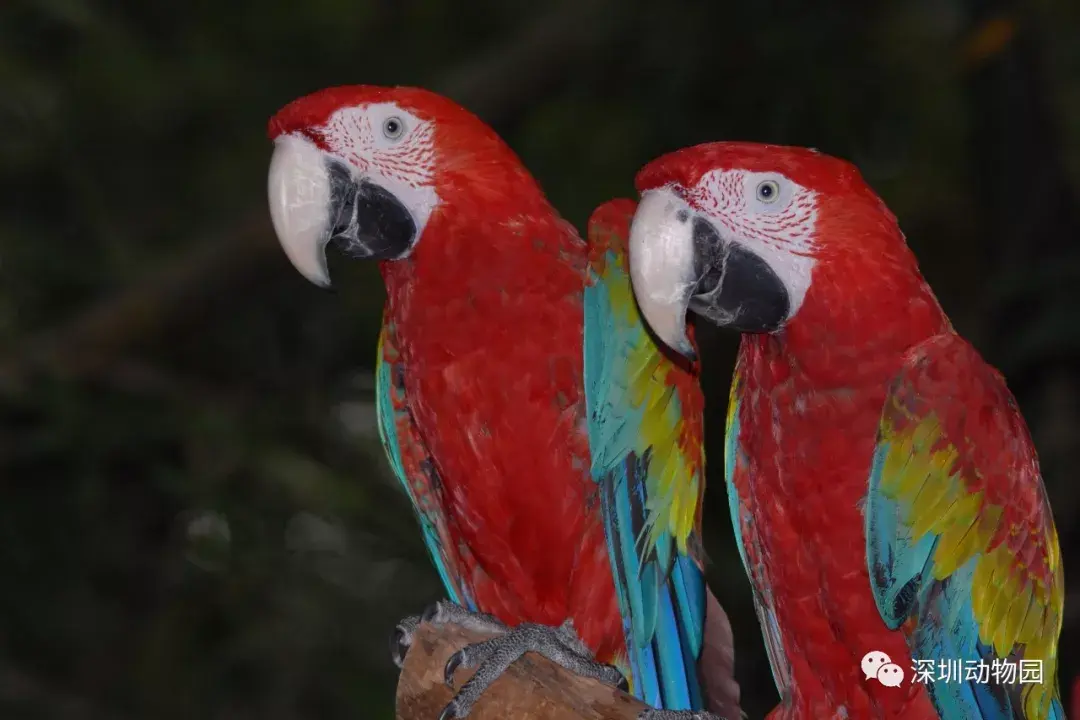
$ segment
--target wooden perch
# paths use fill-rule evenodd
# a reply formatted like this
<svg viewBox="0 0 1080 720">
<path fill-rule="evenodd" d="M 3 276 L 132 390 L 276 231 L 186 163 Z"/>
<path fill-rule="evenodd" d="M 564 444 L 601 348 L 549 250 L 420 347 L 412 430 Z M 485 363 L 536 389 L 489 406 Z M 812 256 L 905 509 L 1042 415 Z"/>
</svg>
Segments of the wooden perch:
<svg viewBox="0 0 1080 720">
<path fill-rule="evenodd" d="M 635 720 L 647 706 L 615 688 L 571 674 L 542 656 L 530 652 L 512 665 L 478 702 L 469 716 L 470 720 L 515 720 L 520 717 L 541 720 Z M 486 640 L 489 636 L 452 625 L 440 629 L 424 623 L 418 630 L 404 664 L 397 691 L 397 720 L 436 720 L 455 692 L 444 684 L 444 668 L 449 656 L 466 645 Z M 727 614 L 710 589 L 706 597 L 706 618 L 701 663 L 705 670 L 701 680 L 710 711 L 726 718 L 743 718 L 740 706 L 740 689 L 734 675 L 734 638 Z M 473 672 L 459 669 L 455 677 L 455 686 L 460 689 Z"/>
<path fill-rule="evenodd" d="M 647 706 L 623 692 L 598 681 L 573 675 L 549 660 L 534 653 L 528 653 L 512 665 L 488 690 L 469 713 L 469 720 L 510 720 L 520 718 L 535 720 L 635 720 Z M 466 645 L 482 641 L 491 637 L 452 625 L 437 628 L 424 623 L 417 631 L 401 672 L 396 697 L 396 716 L 398 720 L 436 720 L 456 692 L 444 684 L 444 668 L 449 656 Z M 471 677 L 473 670 L 458 669 L 454 684 L 458 689 Z"/>
</svg>

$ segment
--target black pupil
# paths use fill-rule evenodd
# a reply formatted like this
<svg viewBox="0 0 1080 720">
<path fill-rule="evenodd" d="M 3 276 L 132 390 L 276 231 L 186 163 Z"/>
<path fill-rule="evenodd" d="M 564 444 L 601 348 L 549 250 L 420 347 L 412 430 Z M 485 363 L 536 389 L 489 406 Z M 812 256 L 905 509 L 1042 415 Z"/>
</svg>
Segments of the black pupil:
<svg viewBox="0 0 1080 720">
<path fill-rule="evenodd" d="M 770 185 L 766 184 L 761 187 L 760 194 L 761 192 L 762 197 L 766 198 L 771 197 L 773 193 L 773 189 Z"/>
<path fill-rule="evenodd" d="M 387 132 L 392 135 L 397 133 L 399 128 L 398 122 L 394 120 L 387 121 Z"/>
</svg>

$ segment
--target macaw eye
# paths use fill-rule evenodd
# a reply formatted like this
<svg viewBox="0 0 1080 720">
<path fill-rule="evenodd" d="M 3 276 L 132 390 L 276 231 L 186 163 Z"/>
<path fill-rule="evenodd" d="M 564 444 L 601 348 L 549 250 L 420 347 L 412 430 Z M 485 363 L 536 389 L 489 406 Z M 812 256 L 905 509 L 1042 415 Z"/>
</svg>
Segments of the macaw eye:
<svg viewBox="0 0 1080 720">
<path fill-rule="evenodd" d="M 777 182 L 771 180 L 767 180 L 760 183 L 756 189 L 756 196 L 759 201 L 763 203 L 772 203 L 778 198 L 780 189 Z"/>
<path fill-rule="evenodd" d="M 385 137 L 390 140 L 397 140 L 404 134 L 404 123 L 399 117 L 390 117 L 384 121 L 382 130 Z"/>
</svg>

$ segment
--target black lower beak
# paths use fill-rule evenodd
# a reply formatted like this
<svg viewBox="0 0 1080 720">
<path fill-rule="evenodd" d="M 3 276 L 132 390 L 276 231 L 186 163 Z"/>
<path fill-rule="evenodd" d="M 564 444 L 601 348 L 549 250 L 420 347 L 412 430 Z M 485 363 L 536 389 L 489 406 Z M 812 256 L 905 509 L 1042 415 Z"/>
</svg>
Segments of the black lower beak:
<svg viewBox="0 0 1080 720">
<path fill-rule="evenodd" d="M 416 241 L 417 229 L 415 222 L 407 208 L 391 193 L 379 186 L 364 180 L 357 181 L 346 165 L 332 161 L 328 164 L 331 189 L 330 214 L 332 222 L 330 242 L 351 258 L 389 260 L 400 258 L 408 252 Z"/>
<path fill-rule="evenodd" d="M 699 279 L 689 302 L 689 309 L 714 324 L 744 332 L 770 332 L 779 329 L 788 318 L 791 304 L 787 289 L 781 279 L 765 260 L 737 243 L 725 241 L 713 225 L 701 217 L 696 217 L 693 222 L 693 233 L 695 272 Z"/>
</svg>

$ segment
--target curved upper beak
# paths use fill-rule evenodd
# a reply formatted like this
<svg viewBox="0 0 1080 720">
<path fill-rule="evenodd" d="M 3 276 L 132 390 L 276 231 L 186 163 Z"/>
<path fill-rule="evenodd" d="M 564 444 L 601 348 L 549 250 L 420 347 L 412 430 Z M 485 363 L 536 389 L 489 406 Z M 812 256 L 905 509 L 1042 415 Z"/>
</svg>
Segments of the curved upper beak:
<svg viewBox="0 0 1080 720">
<path fill-rule="evenodd" d="M 768 332 L 778 329 L 787 320 L 791 304 L 788 289 L 768 263 L 694 209 L 668 187 L 644 192 L 631 225 L 629 246 L 631 279 L 636 299 L 646 321 L 661 341 L 687 357 L 693 358 L 694 350 L 686 331 L 686 314 L 691 311 L 716 325 L 746 332 Z"/>
<path fill-rule="evenodd" d="M 686 331 L 686 316 L 690 301 L 698 282 L 691 218 L 693 214 L 688 205 L 674 193 L 666 189 L 645 191 L 631 223 L 629 242 L 629 260 L 632 285 L 638 305 L 647 323 L 662 342 L 691 359 L 695 353 Z"/>
<path fill-rule="evenodd" d="M 393 194 L 365 178 L 359 177 L 348 164 L 329 155 L 301 135 L 285 135 L 276 139 L 269 170 L 268 185 L 269 207 L 274 230 L 289 260 L 304 277 L 320 287 L 330 287 L 330 281 L 325 252 L 328 244 L 333 243 L 351 257 L 386 260 L 400 257 L 408 252 L 416 240 L 417 227 L 409 211 Z"/>
</svg>

